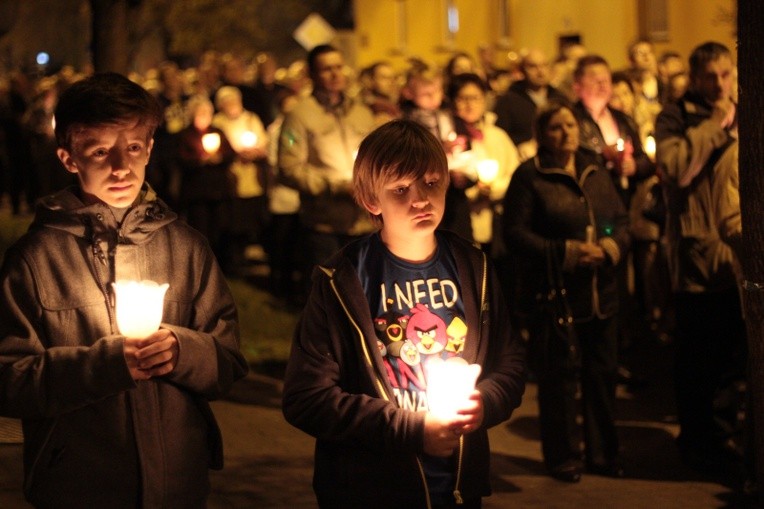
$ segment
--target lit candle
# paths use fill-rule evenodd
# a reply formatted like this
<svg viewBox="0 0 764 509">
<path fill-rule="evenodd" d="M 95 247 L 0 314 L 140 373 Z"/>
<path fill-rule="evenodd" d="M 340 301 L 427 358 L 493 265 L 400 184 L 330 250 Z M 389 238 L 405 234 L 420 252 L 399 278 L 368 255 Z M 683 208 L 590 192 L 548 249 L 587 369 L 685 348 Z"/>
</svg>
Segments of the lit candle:
<svg viewBox="0 0 764 509">
<path fill-rule="evenodd" d="M 130 338 L 144 338 L 158 330 L 162 319 L 164 297 L 169 284 L 165 283 L 161 285 L 153 281 L 146 280 L 142 281 L 120 280 L 113 283 L 116 299 L 116 321 L 120 334 Z"/>
<path fill-rule="evenodd" d="M 491 184 L 497 177 L 499 170 L 499 164 L 497 160 L 491 159 L 485 159 L 477 162 L 477 172 L 479 181 L 485 184 Z"/>
<path fill-rule="evenodd" d="M 240 142 L 242 146 L 247 149 L 250 149 L 255 147 L 257 143 L 258 139 L 257 135 L 251 131 L 244 131 L 240 137 Z"/>
<path fill-rule="evenodd" d="M 427 393 L 429 412 L 443 419 L 449 419 L 457 416 L 457 411 L 468 405 L 470 396 L 474 390 L 481 368 L 479 364 L 468 364 L 466 360 L 459 357 L 454 357 L 444 361 L 438 358 L 432 359 L 426 362 L 427 382 Z"/>
<path fill-rule="evenodd" d="M 217 152 L 220 147 L 221 143 L 221 139 L 219 133 L 207 133 L 202 136 L 202 145 L 204 150 L 209 154 L 213 154 Z"/>
<path fill-rule="evenodd" d="M 618 153 L 618 157 L 619 165 L 623 162 L 625 147 L 625 141 L 623 138 L 619 137 L 616 142 L 616 149 Z M 620 185 L 623 190 L 628 189 L 629 187 L 628 177 L 621 175 L 620 180 Z"/>
<path fill-rule="evenodd" d="M 648 135 L 645 140 L 645 152 L 652 161 L 654 161 L 656 153 L 656 142 L 654 136 Z"/>
</svg>

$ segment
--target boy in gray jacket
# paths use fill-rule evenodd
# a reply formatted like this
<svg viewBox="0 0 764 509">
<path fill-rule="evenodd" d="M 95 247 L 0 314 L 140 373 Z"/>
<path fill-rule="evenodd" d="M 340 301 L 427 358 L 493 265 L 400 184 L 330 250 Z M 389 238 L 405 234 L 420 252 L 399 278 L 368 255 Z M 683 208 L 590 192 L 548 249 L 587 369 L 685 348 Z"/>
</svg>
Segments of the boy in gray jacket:
<svg viewBox="0 0 764 509">
<path fill-rule="evenodd" d="M 61 95 L 55 114 L 58 155 L 66 170 L 76 175 L 80 184 L 41 200 L 29 231 L 6 253 L 0 276 L 0 415 L 21 418 L 24 434 L 25 496 L 35 507 L 101 507 L 118 508 L 205 507 L 209 489 L 208 468 L 222 468 L 222 437 L 206 400 L 220 396 L 249 369 L 240 353 L 236 307 L 220 270 L 204 238 L 184 223 L 155 194 L 143 178 L 162 110 L 145 90 L 116 73 L 97 74 L 73 85 Z M 118 280 L 149 280 L 170 285 L 164 301 L 161 327 L 146 337 L 126 337 L 118 332 L 112 283 Z"/>
</svg>

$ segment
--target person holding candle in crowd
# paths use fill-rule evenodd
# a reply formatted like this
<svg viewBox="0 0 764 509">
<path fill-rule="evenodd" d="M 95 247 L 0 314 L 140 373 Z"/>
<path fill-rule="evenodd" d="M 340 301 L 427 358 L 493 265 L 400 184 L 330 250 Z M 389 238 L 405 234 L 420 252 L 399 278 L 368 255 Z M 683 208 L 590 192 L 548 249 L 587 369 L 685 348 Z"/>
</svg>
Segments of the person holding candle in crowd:
<svg viewBox="0 0 764 509">
<path fill-rule="evenodd" d="M 609 105 L 613 92 L 611 70 L 606 60 L 598 55 L 586 55 L 579 60 L 574 73 L 574 90 L 578 99 L 573 110 L 580 123 L 581 133 L 580 142 L 582 147 L 595 153 L 601 159 L 601 163 L 610 171 L 625 207 L 628 208 L 637 181 L 645 179 L 656 172 L 654 165 L 642 148 L 639 128 L 634 121 L 625 114 Z"/>
<path fill-rule="evenodd" d="M 191 121 L 190 125 L 179 132 L 177 141 L 178 151 L 178 164 L 181 176 L 180 197 L 181 211 L 190 225 L 199 231 L 207 238 L 220 264 L 227 273 L 233 272 L 233 256 L 227 241 L 231 220 L 232 204 L 236 191 L 236 180 L 230 168 L 236 157 L 236 153 L 224 132 L 219 128 L 211 125 L 214 111 L 213 103 L 204 96 L 198 95 L 190 99 L 187 106 Z"/>
<path fill-rule="evenodd" d="M 644 318 L 652 334 L 663 343 L 670 341 L 673 325 L 673 311 L 667 261 L 661 240 L 665 218 L 655 206 L 656 200 L 662 199 L 662 190 L 658 172 L 636 183 L 635 189 L 629 205 L 630 229 L 632 236 L 632 251 L 631 262 L 633 266 L 634 294 L 640 317 Z M 652 121 L 646 121 L 646 116 L 635 97 L 631 82 L 625 73 L 612 73 L 613 93 L 609 105 L 613 110 L 620 111 L 636 122 L 648 157 L 653 161 L 655 154 L 654 125 Z"/>
<path fill-rule="evenodd" d="M 55 114 L 58 155 L 66 170 L 77 176 L 79 184 L 42 199 L 30 230 L 6 252 L 0 275 L 0 415 L 22 419 L 24 435 L 25 496 L 36 507 L 172 507 L 203 508 L 210 489 L 208 468 L 222 468 L 222 439 L 207 400 L 219 397 L 249 369 L 239 350 L 237 310 L 222 274 L 204 238 L 176 216 L 144 181 L 146 165 L 153 147 L 152 134 L 161 120 L 161 106 L 143 89 L 123 76 L 105 72 L 75 83 L 61 95 Z M 119 280 L 148 280 L 169 284 L 163 305 L 161 326 L 147 337 L 126 337 L 118 331 L 113 284 Z"/>
<path fill-rule="evenodd" d="M 606 60 L 598 55 L 586 55 L 579 60 L 574 72 L 574 90 L 579 100 L 572 106 L 580 125 L 580 146 L 594 153 L 602 166 L 609 171 L 625 209 L 629 210 L 637 185 L 655 173 L 655 165 L 643 150 L 638 127 L 632 118 L 609 105 L 613 92 L 611 70 Z M 640 377 L 633 374 L 625 355 L 639 335 L 635 333 L 644 322 L 639 314 L 638 306 L 629 281 L 629 267 L 633 265 L 630 255 L 620 267 L 619 278 L 620 319 L 619 346 L 621 350 L 623 363 L 619 368 L 619 381 L 628 386 L 635 387 L 641 384 Z"/>
<path fill-rule="evenodd" d="M 505 276 L 504 252 L 500 226 L 502 210 L 501 204 L 512 174 L 520 162 L 518 150 L 505 131 L 495 125 L 496 114 L 486 111 L 488 85 L 476 74 L 467 73 L 454 76 L 450 82 L 448 96 L 453 111 L 455 128 L 458 137 L 464 140 L 464 151 L 472 156 L 463 160 L 463 164 L 469 167 L 477 178 L 473 186 L 465 186 L 462 192 L 465 199 L 471 224 L 472 240 L 479 243 L 488 253 L 496 264 L 501 276 Z M 456 168 L 452 168 L 451 177 L 453 181 L 463 178 Z M 449 209 L 447 201 L 444 223 L 450 223 L 448 217 L 455 212 Z"/>
<path fill-rule="evenodd" d="M 443 214 L 449 176 L 445 152 L 439 140 L 417 122 L 396 119 L 376 129 L 361 143 L 354 167 L 354 196 L 372 217 L 379 230 L 345 247 L 313 273 L 313 287 L 295 335 L 284 381 L 283 410 L 287 421 L 316 438 L 314 487 L 320 507 L 457 507 L 476 508 L 490 494 L 488 428 L 504 421 L 519 404 L 524 388 L 524 354 L 522 341 L 512 334 L 499 284 L 486 254 L 455 234 L 437 229 Z M 483 368 L 474 391 L 446 416 L 428 405 L 429 365 L 459 371 L 471 363 Z"/>
<path fill-rule="evenodd" d="M 261 121 L 255 113 L 244 109 L 241 93 L 237 87 L 223 86 L 216 92 L 215 101 L 219 112 L 212 118 L 212 125 L 222 130 L 237 155 L 229 168 L 235 180 L 235 194 L 232 200 L 230 224 L 228 230 L 228 248 L 231 259 L 231 269 L 234 274 L 238 274 L 245 264 L 245 251 L 248 245 L 262 242 L 262 235 L 268 223 L 268 200 L 267 196 L 269 175 L 268 156 L 269 138 Z"/>
<path fill-rule="evenodd" d="M 629 249 L 628 217 L 611 179 L 594 154 L 579 147 L 580 128 L 569 106 L 553 105 L 539 113 L 536 124 L 539 153 L 516 169 L 505 196 L 504 235 L 508 250 L 513 256 L 517 268 L 513 293 L 515 325 L 526 329 L 529 337 L 528 355 L 530 367 L 538 379 L 539 415 L 544 462 L 551 476 L 566 482 L 579 482 L 583 471 L 579 433 L 576 421 L 577 409 L 576 393 L 580 379 L 586 466 L 591 473 L 622 477 L 614 415 L 617 364 L 618 309 L 617 268 Z"/>
</svg>

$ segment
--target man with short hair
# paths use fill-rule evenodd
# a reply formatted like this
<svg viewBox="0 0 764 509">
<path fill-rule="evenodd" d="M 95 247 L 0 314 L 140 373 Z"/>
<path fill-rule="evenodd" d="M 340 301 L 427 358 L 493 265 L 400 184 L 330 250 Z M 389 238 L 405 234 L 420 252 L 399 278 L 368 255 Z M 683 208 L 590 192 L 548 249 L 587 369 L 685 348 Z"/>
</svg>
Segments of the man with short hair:
<svg viewBox="0 0 764 509">
<path fill-rule="evenodd" d="M 364 211 L 355 203 L 351 192 L 352 170 L 356 151 L 361 141 L 375 126 L 372 112 L 366 105 L 346 94 L 348 82 L 345 72 L 345 62 L 342 53 L 331 45 L 319 45 L 310 51 L 307 59 L 310 76 L 313 82 L 313 93 L 302 100 L 284 119 L 279 142 L 278 155 L 279 179 L 300 192 L 300 220 L 305 231 L 303 236 L 308 274 L 313 265 L 321 262 L 354 238 L 374 230 Z"/>
<path fill-rule="evenodd" d="M 531 49 L 522 60 L 521 70 L 525 78 L 512 84 L 507 92 L 497 99 L 494 110 L 497 115 L 496 125 L 507 132 L 520 153 L 521 160 L 525 160 L 536 155 L 536 142 L 533 131 L 533 124 L 537 111 L 544 108 L 550 102 L 568 103 L 567 97 L 549 84 L 550 78 L 550 63 L 545 54 L 539 49 Z"/>
<path fill-rule="evenodd" d="M 744 379 L 747 355 L 746 335 L 737 285 L 739 255 L 743 238 L 738 186 L 738 151 L 736 105 L 731 98 L 734 79 L 734 66 L 729 48 L 715 42 L 708 42 L 697 47 L 690 56 L 690 87 L 681 100 L 666 106 L 656 121 L 657 157 L 664 179 L 668 205 L 667 237 L 676 310 L 676 361 L 675 382 L 680 432 L 677 442 L 684 461 L 697 469 L 722 471 L 740 459 L 730 447 L 731 434 L 741 431 L 737 413 L 740 402 L 738 386 Z"/>
</svg>

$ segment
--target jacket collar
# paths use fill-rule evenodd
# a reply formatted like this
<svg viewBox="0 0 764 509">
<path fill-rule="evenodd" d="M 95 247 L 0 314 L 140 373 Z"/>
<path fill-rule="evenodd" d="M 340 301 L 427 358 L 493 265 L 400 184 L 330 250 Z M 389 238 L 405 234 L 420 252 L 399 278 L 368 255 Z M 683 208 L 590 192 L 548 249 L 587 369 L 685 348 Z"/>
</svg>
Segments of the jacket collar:
<svg viewBox="0 0 764 509">
<path fill-rule="evenodd" d="M 119 231 L 123 243 L 140 244 L 146 241 L 156 230 L 177 219 L 177 215 L 159 198 L 149 184 L 145 182 L 136 204 L 132 205 L 119 226 L 108 206 L 104 203 L 86 204 L 80 198 L 78 189 L 75 185 L 44 198 L 38 203 L 34 219 L 30 229 L 43 228 L 51 228 L 61 230 L 77 237 L 92 239 L 110 231 Z"/>
</svg>

